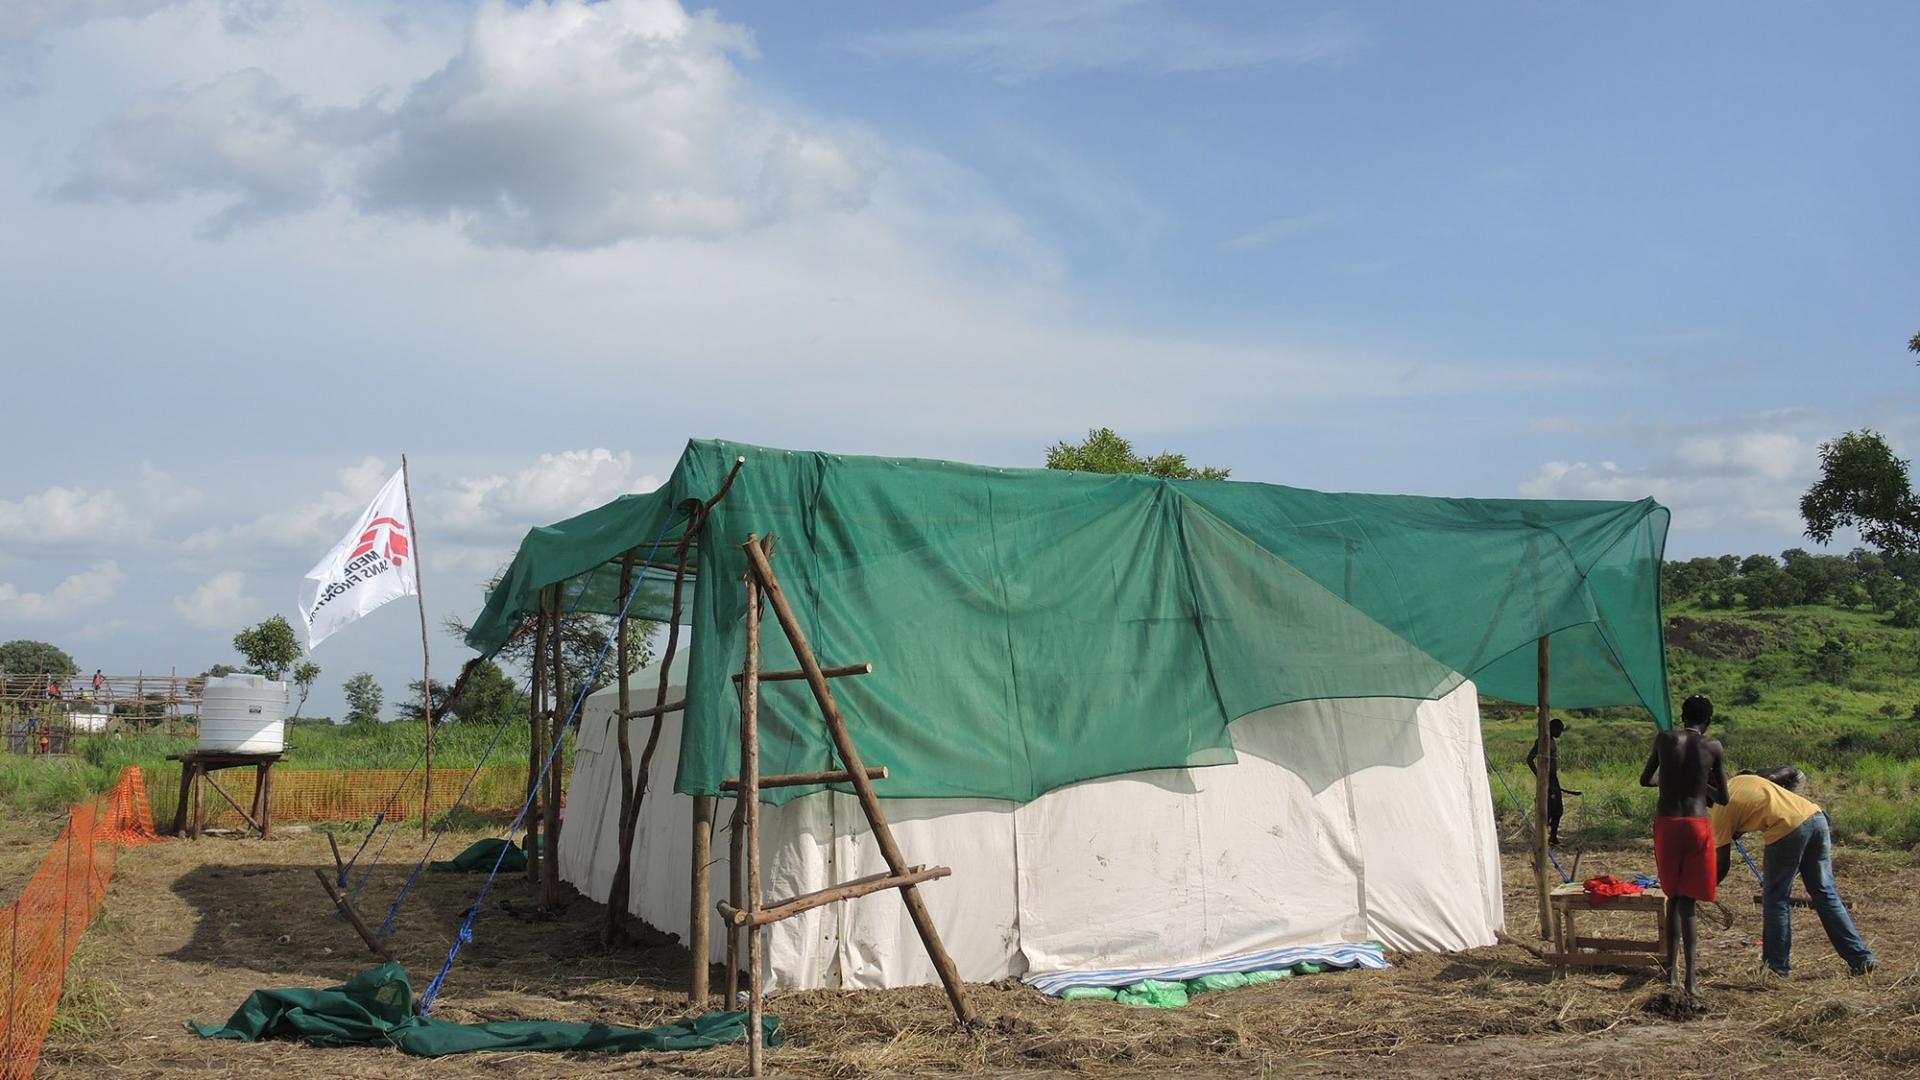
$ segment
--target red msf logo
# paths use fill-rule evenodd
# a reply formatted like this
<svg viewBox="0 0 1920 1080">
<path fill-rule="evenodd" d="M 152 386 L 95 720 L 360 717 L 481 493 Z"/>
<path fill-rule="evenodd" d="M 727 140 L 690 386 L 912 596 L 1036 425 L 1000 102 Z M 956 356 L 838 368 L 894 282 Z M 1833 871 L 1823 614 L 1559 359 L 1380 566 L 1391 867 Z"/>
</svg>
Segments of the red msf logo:
<svg viewBox="0 0 1920 1080">
<path fill-rule="evenodd" d="M 373 520 L 366 531 L 361 535 L 356 546 L 350 554 L 349 560 L 374 551 L 383 530 L 385 534 L 384 557 L 396 567 L 403 565 L 409 551 L 404 525 L 396 519 L 389 517 L 380 517 Z"/>
</svg>

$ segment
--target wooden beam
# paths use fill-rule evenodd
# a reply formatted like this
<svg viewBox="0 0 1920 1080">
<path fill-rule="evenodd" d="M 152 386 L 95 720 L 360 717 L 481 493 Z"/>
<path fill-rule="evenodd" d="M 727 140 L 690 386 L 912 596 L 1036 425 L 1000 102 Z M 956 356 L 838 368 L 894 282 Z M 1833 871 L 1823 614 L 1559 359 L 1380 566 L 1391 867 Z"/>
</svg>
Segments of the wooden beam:
<svg viewBox="0 0 1920 1080">
<path fill-rule="evenodd" d="M 865 675 L 872 673 L 874 666 L 870 663 L 822 668 L 821 675 L 830 678 Z M 807 671 L 802 670 L 762 671 L 759 676 L 761 682 L 786 681 L 799 681 L 807 678 Z M 741 681 L 742 675 L 737 673 L 732 677 L 737 684 Z"/>
<path fill-rule="evenodd" d="M 680 711 L 685 708 L 685 700 L 674 702 L 636 710 L 621 709 L 617 715 L 618 720 L 626 721 L 663 716 L 669 713 Z"/>
<path fill-rule="evenodd" d="M 741 777 L 739 800 L 744 808 L 745 836 L 745 910 L 750 919 L 746 925 L 746 965 L 749 1000 L 748 1015 L 748 1062 L 750 1076 L 763 1076 L 763 1042 L 762 1019 L 764 1010 L 762 934 L 760 926 L 752 920 L 760 909 L 761 879 L 759 821 L 759 756 L 757 732 L 762 620 L 763 578 L 749 574 L 746 580 L 745 643 L 740 731 Z M 765 561 L 757 537 L 750 535 L 745 546 L 752 556 Z"/>
<path fill-rule="evenodd" d="M 346 874 L 344 862 L 341 856 L 335 835 L 330 830 L 326 835 L 336 867 L 337 880 L 344 881 Z"/>
<path fill-rule="evenodd" d="M 778 774 L 759 778 L 758 788 L 802 786 L 851 782 L 852 774 L 845 770 L 826 771 L 790 774 Z M 886 780 L 889 775 L 888 769 L 883 766 L 866 768 L 866 778 L 870 780 Z M 727 792 L 737 792 L 740 788 L 740 781 L 736 778 L 730 778 L 722 781 L 721 790 Z"/>
<path fill-rule="evenodd" d="M 373 953 L 388 961 L 393 959 L 391 955 L 366 926 L 352 906 L 349 900 L 338 891 L 322 869 L 314 867 L 314 872 L 336 907 L 367 945 Z"/>
<path fill-rule="evenodd" d="M 237 801 L 214 780 L 210 771 L 205 774 L 206 781 L 256 832 L 261 831 L 261 826 L 255 818 L 239 805 Z"/>
<path fill-rule="evenodd" d="M 733 909 L 723 904 L 720 908 L 721 916 L 736 925 L 765 926 L 822 906 L 887 890 L 903 888 L 921 882 L 951 876 L 951 868 L 940 866 L 915 866 L 903 875 L 882 873 L 768 904 L 753 914 Z"/>
<path fill-rule="evenodd" d="M 1548 841 L 1549 784 L 1555 767 L 1553 742 L 1550 732 L 1550 640 L 1544 635 L 1537 640 L 1537 743 L 1533 854 L 1541 938 L 1548 939 L 1551 935 L 1551 918 L 1547 872 L 1551 859 Z"/>
</svg>

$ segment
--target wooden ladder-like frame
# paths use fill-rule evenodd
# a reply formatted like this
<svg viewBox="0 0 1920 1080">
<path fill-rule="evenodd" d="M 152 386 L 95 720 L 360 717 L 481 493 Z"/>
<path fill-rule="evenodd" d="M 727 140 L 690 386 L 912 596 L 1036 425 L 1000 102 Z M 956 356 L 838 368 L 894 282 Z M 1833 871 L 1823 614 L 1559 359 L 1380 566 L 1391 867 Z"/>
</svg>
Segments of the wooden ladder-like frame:
<svg viewBox="0 0 1920 1080">
<path fill-rule="evenodd" d="M 750 1075 L 762 1076 L 764 1000 L 760 970 L 762 959 L 761 930 L 767 925 L 821 906 L 889 889 L 898 889 L 961 1024 L 970 1026 L 975 1020 L 956 967 L 944 946 L 916 885 L 952 874 L 947 866 L 908 865 L 893 835 L 871 782 L 887 776 L 887 769 L 866 767 L 849 733 L 827 679 L 872 672 L 870 663 L 825 669 L 820 665 L 770 565 L 773 537 L 750 536 L 743 546 L 747 556 L 745 662 L 737 678 L 741 698 L 740 777 L 723 785 L 736 793 L 732 848 L 730 901 L 717 905 L 728 936 L 728 1001 L 737 1001 L 740 974 L 738 938 L 745 930 L 749 997 L 748 1054 Z M 759 794 L 764 788 L 844 782 L 852 786 L 889 870 L 797 896 L 764 903 L 760 896 Z M 759 775 L 758 719 L 760 682 L 803 679 L 808 683 L 844 769 L 830 772 L 764 776 Z M 801 666 L 798 671 L 767 672 L 759 667 L 763 603 L 770 605 Z"/>
</svg>

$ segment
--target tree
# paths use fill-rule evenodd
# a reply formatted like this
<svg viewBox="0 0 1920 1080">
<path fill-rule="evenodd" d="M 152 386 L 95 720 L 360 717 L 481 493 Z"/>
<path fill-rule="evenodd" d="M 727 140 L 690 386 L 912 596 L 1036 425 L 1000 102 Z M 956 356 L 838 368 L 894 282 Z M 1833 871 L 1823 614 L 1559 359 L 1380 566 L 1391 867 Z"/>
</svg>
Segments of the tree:
<svg viewBox="0 0 1920 1080">
<path fill-rule="evenodd" d="M 293 668 L 292 677 L 298 689 L 298 700 L 293 715 L 296 719 L 310 694 L 313 685 L 322 671 L 319 665 L 309 660 L 300 662 Z"/>
<path fill-rule="evenodd" d="M 78 668 L 72 657 L 59 647 L 41 641 L 19 639 L 0 644 L 0 669 L 11 675 L 44 675 L 67 677 L 78 673 Z"/>
<path fill-rule="evenodd" d="M 1835 685 L 1843 683 L 1853 670 L 1858 658 L 1858 649 L 1855 642 L 1846 637 L 1836 636 L 1823 641 L 1810 657 L 1810 664 L 1813 674 L 1821 680 Z"/>
<path fill-rule="evenodd" d="M 369 673 L 359 672 L 348 679 L 344 687 L 345 698 L 348 706 L 347 719 L 350 724 L 369 724 L 378 722 L 384 701 L 384 693 Z"/>
<path fill-rule="evenodd" d="M 422 680 L 413 680 L 408 685 L 408 694 L 405 702 L 397 707 L 397 719 L 419 722 L 423 719 L 420 702 L 422 690 Z M 432 680 L 432 704 L 435 715 L 444 721 L 447 715 L 445 709 L 446 699 L 451 687 L 438 680 Z"/>
<path fill-rule="evenodd" d="M 1164 479 L 1188 479 L 1223 480 L 1228 478 L 1230 470 L 1211 466 L 1195 467 L 1188 464 L 1184 455 L 1165 450 L 1151 458 L 1143 458 L 1134 451 L 1131 443 L 1108 428 L 1090 430 L 1085 441 L 1075 444 L 1063 441 L 1046 450 L 1046 468 L 1109 474 L 1145 474 Z"/>
<path fill-rule="evenodd" d="M 528 710 L 527 696 L 497 664 L 487 661 L 480 664 L 469 677 L 467 685 L 453 707 L 454 716 L 461 722 L 492 727 L 509 718 L 525 716 Z"/>
<path fill-rule="evenodd" d="M 1895 456 L 1882 435 L 1865 429 L 1845 434 L 1820 446 L 1821 477 L 1800 500 L 1807 536 L 1824 545 L 1840 527 L 1855 527 L 1865 541 L 1886 553 L 1920 552 L 1920 502 L 1912 488 L 1908 462 Z"/>
<path fill-rule="evenodd" d="M 225 664 L 216 664 L 201 673 L 201 679 L 223 677 L 234 674 L 241 673 L 243 669 Z"/>
<path fill-rule="evenodd" d="M 566 693 L 570 699 L 592 671 L 594 660 L 610 640 L 617 618 L 608 615 L 564 611 L 560 619 Z M 652 637 L 660 624 L 630 616 L 627 625 L 629 675 L 640 670 L 653 661 Z M 535 659 L 536 635 L 530 631 L 514 636 L 494 654 L 501 661 L 530 676 Z M 593 678 L 589 692 L 612 685 L 617 677 L 616 649 L 609 647 L 598 674 Z M 455 637 L 465 638 L 472 624 L 452 616 L 442 624 Z M 552 655 L 550 650 L 540 662 L 543 677 L 551 672 Z M 505 568 L 486 585 L 489 592 L 498 586 Z M 619 573 L 616 565 L 600 572 L 612 575 Z"/>
<path fill-rule="evenodd" d="M 300 648 L 293 629 L 283 616 L 276 615 L 238 633 L 233 640 L 234 647 L 246 660 L 251 670 L 277 681 L 300 658 Z"/>
</svg>

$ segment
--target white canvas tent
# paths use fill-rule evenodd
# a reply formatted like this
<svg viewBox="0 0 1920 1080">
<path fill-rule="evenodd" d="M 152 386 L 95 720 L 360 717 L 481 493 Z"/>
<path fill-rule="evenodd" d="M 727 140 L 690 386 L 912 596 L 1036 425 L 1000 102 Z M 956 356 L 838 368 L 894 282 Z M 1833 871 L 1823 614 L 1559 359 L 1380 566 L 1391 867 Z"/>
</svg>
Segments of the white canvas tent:
<svg viewBox="0 0 1920 1080">
<path fill-rule="evenodd" d="M 954 874 L 920 889 L 963 978 L 973 982 L 1081 971 L 1194 965 L 1285 947 L 1376 940 L 1397 951 L 1449 951 L 1492 944 L 1504 921 L 1499 856 L 1474 686 L 1468 682 L 1439 700 L 1359 699 L 1294 703 L 1253 714 L 1232 725 L 1238 764 L 1145 772 L 1077 783 L 1024 804 L 984 799 L 889 800 L 887 815 L 909 861 L 950 866 Z M 896 893 L 889 891 L 813 910 L 768 927 L 766 980 L 770 989 L 891 987 L 936 982 L 935 973 Z M 763 895 L 796 895 L 886 869 L 853 796 L 824 792 L 762 810 Z M 583 711 L 560 851 L 560 875 L 594 900 L 606 901 L 616 863 L 619 756 L 610 725 L 617 689 L 591 695 Z M 671 793 L 680 742 L 678 713 L 666 717 L 633 849 L 634 915 L 685 940 L 688 932 L 692 799 Z M 729 800 L 719 801 L 709 910 L 726 895 Z M 636 707 L 651 704 L 659 673 L 651 670 L 632 679 Z M 715 919 L 711 959 L 723 959 L 725 938 Z M 632 728 L 636 764 L 650 722 Z M 684 698 L 678 659 L 668 700 Z"/>
</svg>

